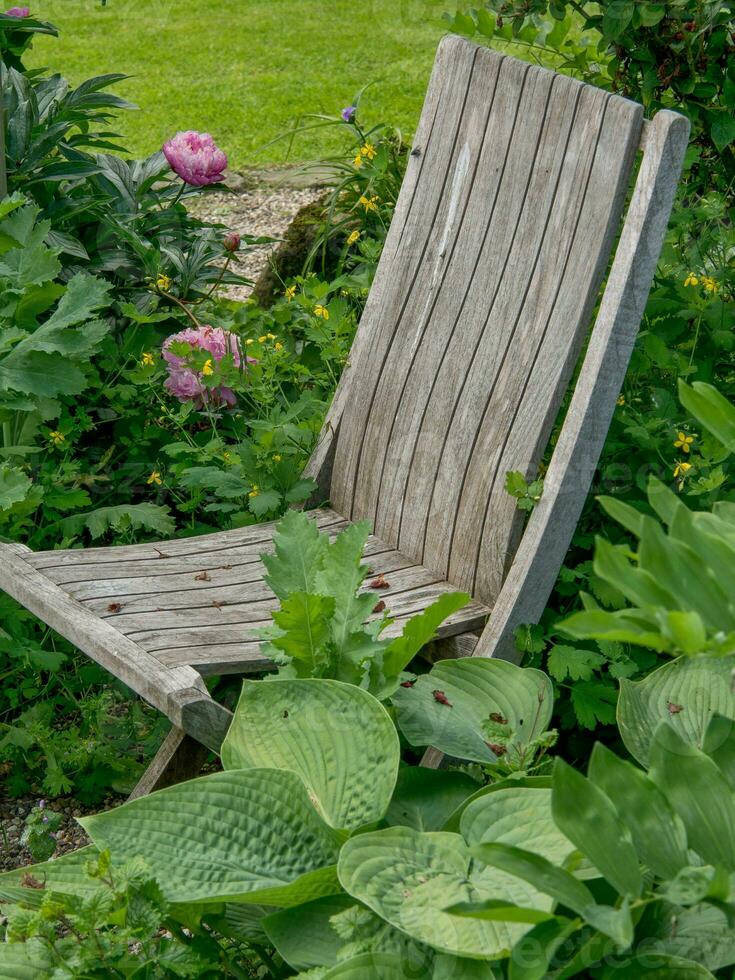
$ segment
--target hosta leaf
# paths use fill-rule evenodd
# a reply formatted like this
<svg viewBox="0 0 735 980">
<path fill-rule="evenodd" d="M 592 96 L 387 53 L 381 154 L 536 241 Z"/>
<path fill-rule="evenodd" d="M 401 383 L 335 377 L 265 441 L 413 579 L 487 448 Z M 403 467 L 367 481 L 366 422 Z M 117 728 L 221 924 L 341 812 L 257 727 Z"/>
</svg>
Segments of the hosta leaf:
<svg viewBox="0 0 735 980">
<path fill-rule="evenodd" d="M 350 896 L 341 893 L 319 899 L 270 914 L 263 921 L 263 927 L 269 940 L 281 956 L 294 970 L 305 970 L 319 966 L 330 966 L 336 961 L 338 953 L 345 943 L 332 926 L 330 922 L 331 917 L 357 904 Z"/>
<path fill-rule="evenodd" d="M 679 399 L 684 407 L 731 452 L 735 452 L 735 406 L 713 386 L 703 382 L 695 382 L 690 386 L 680 378 L 678 384 Z M 733 120 L 729 120 L 731 126 Z"/>
<path fill-rule="evenodd" d="M 353 686 L 326 679 L 275 679 L 267 681 L 245 681 L 233 720 L 222 747 L 222 763 L 227 769 L 274 768 L 293 771 L 299 776 L 326 822 L 337 828 L 353 829 L 379 820 L 386 812 L 395 784 L 399 761 L 399 740 L 394 726 L 384 707 L 367 692 Z"/>
<path fill-rule="evenodd" d="M 338 873 L 344 888 L 396 928 L 439 951 L 472 958 L 491 958 L 506 954 L 529 927 L 526 923 L 486 921 L 457 917 L 446 912 L 447 907 L 463 902 L 503 900 L 509 904 L 548 911 L 553 903 L 526 882 L 500 871 L 473 863 L 469 849 L 459 835 L 444 833 L 421 833 L 405 827 L 395 827 L 356 836 L 346 842 L 340 855 Z"/>
<path fill-rule="evenodd" d="M 460 820 L 460 832 L 470 846 L 492 842 L 499 842 L 520 847 L 538 854 L 555 863 L 562 864 L 575 850 L 575 845 L 557 828 L 551 813 L 551 789 L 508 786 L 475 800 L 466 807 Z"/>
<path fill-rule="evenodd" d="M 698 905 L 688 908 L 673 908 L 669 905 L 658 903 L 651 908 L 642 924 L 642 930 L 652 951 L 691 959 L 713 971 L 735 964 L 735 931 L 730 926 L 723 910 L 711 904 Z"/>
<path fill-rule="evenodd" d="M 665 720 L 686 741 L 699 747 L 703 744 L 705 733 L 713 715 L 717 714 L 735 720 L 735 696 L 731 684 L 731 676 L 735 661 L 735 656 L 717 657 L 700 655 L 678 659 L 655 670 L 639 681 L 621 680 L 618 708 L 618 723 L 622 739 L 627 749 L 644 767 L 648 766 L 650 747 L 654 733 L 660 722 Z"/>
<path fill-rule="evenodd" d="M 557 826 L 589 860 L 621 895 L 636 897 L 640 894 L 642 882 L 637 855 L 632 843 L 630 832 L 620 819 L 612 801 L 600 788 L 558 757 L 554 765 L 552 792 L 552 812 Z"/>
<path fill-rule="evenodd" d="M 735 872 L 735 798 L 728 782 L 715 763 L 695 746 L 684 740 L 667 722 L 662 722 L 655 733 L 650 752 L 650 776 L 662 791 L 681 818 L 686 829 L 689 847 L 693 849 L 705 863 Z"/>
<path fill-rule="evenodd" d="M 579 921 L 556 917 L 536 926 L 517 943 L 513 950 L 509 965 L 508 980 L 544 980 L 548 973 L 549 964 L 554 958 L 556 952 L 569 936 L 579 928 Z"/>
<path fill-rule="evenodd" d="M 0 977 L 4 980 L 37 980 L 42 976 L 49 976 L 56 963 L 56 959 L 51 953 L 48 946 L 39 939 L 32 939 L 24 943 L 16 943 L 0 942 Z"/>
<path fill-rule="evenodd" d="M 603 790 L 609 799 L 613 800 L 620 817 L 630 830 L 635 848 L 642 861 L 664 880 L 672 878 L 688 863 L 686 831 L 680 819 L 670 806 L 665 796 L 645 773 L 632 764 L 621 759 L 598 742 L 594 747 L 588 771 L 589 779 Z"/>
<path fill-rule="evenodd" d="M 415 958 L 406 958 L 398 954 L 386 953 L 364 953 L 336 965 L 323 975 L 323 980 L 415 980 L 419 977 L 426 980 L 493 980 L 496 976 L 490 964 L 441 954 L 434 956 L 433 962 Z"/>
<path fill-rule="evenodd" d="M 298 904 L 337 890 L 331 867 L 336 861 L 340 838 L 319 817 L 298 777 L 291 772 L 266 769 L 220 772 L 158 791 L 109 811 L 79 820 L 98 848 L 109 848 L 114 862 L 142 856 L 169 901 L 183 903 L 250 902 L 283 906 Z"/>
<path fill-rule="evenodd" d="M 553 707 L 552 685 L 547 675 L 533 668 L 521 668 L 508 662 L 494 659 L 469 658 L 464 660 L 442 661 L 434 665 L 430 672 L 419 677 L 413 687 L 398 689 L 393 697 L 400 729 L 412 745 L 432 745 L 449 755 L 476 762 L 491 763 L 496 762 L 496 756 L 488 746 L 482 727 L 492 714 L 504 718 L 513 733 L 514 751 L 518 754 L 547 728 Z M 450 705 L 437 700 L 435 692 L 442 693 Z"/>
<path fill-rule="evenodd" d="M 399 825 L 427 831 L 441 830 L 446 822 L 462 803 L 478 789 L 478 783 L 469 776 L 458 771 L 438 770 L 415 766 L 400 768 L 396 787 L 385 820 L 390 825 Z"/>
</svg>

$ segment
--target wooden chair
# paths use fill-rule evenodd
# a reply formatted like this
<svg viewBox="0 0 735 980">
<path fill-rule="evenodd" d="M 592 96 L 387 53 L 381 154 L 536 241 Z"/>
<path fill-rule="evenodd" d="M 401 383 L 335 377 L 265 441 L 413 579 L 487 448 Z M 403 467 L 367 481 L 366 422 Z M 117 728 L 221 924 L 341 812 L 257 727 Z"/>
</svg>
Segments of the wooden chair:
<svg viewBox="0 0 735 980">
<path fill-rule="evenodd" d="M 645 123 L 640 104 L 450 36 L 439 49 L 399 200 L 350 358 L 307 471 L 319 484 L 314 502 L 330 501 L 331 508 L 313 512 L 319 526 L 332 532 L 364 517 L 374 524 L 366 560 L 392 584 L 382 595 L 397 624 L 446 590 L 467 589 L 474 601 L 442 627 L 442 637 L 455 637 L 453 653 L 514 658 L 514 628 L 539 618 L 555 581 L 591 482 L 629 360 L 665 232 L 688 135 L 688 120 L 667 110 Z M 137 790 L 138 794 L 188 773 L 197 741 L 217 751 L 231 714 L 210 697 L 200 675 L 254 672 L 266 667 L 254 632 L 268 622 L 276 601 L 265 584 L 258 554 L 271 548 L 274 523 L 194 538 L 131 546 L 33 553 L 19 544 L 1 545 L 0 586 L 171 719 L 174 727 Z M 508 470 L 534 477 L 582 349 L 613 251 L 612 265 L 538 503 L 522 535 L 522 516 L 503 486 Z"/>
</svg>

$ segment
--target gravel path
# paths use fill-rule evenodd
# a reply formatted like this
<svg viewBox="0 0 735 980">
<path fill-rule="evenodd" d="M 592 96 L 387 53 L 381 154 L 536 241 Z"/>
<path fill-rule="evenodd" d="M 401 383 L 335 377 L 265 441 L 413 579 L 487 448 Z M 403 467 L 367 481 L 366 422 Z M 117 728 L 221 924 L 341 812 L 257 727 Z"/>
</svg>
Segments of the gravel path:
<svg viewBox="0 0 735 980">
<path fill-rule="evenodd" d="M 295 187 L 284 184 L 280 186 L 265 185 L 250 189 L 206 195 L 192 206 L 192 211 L 200 218 L 226 225 L 228 229 L 241 234 L 279 238 L 284 234 L 296 213 L 324 193 L 323 187 Z M 19 844 L 26 817 L 39 800 L 34 796 L 11 800 L 0 797 L 0 872 L 34 863 L 29 852 Z M 89 840 L 75 817 L 108 809 L 124 802 L 124 797 L 112 795 L 95 807 L 85 807 L 72 797 L 61 797 L 47 802 L 48 810 L 62 814 L 62 823 L 56 834 L 57 856 L 87 844 Z M 246 252 L 234 263 L 236 271 L 255 282 L 277 244 L 254 247 Z M 243 300 L 251 293 L 251 286 L 230 286 L 225 291 L 231 298 Z"/>
<path fill-rule="evenodd" d="M 191 206 L 191 210 L 200 218 L 226 225 L 228 229 L 241 235 L 266 236 L 277 238 L 283 236 L 297 212 L 323 195 L 324 189 L 316 187 L 299 188 L 284 185 L 279 187 L 267 186 L 249 190 L 207 194 Z M 266 264 L 269 257 L 276 245 L 255 246 L 243 252 L 233 264 L 233 270 L 254 282 Z M 234 285 L 225 288 L 224 293 L 234 299 L 243 300 L 251 293 L 251 287 Z"/>
</svg>

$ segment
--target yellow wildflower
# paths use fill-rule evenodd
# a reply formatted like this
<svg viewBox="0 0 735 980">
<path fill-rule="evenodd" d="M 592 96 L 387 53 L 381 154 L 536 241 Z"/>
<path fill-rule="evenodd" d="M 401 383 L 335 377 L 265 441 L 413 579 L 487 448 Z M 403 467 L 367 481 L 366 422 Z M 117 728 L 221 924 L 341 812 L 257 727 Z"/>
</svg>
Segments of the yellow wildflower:
<svg viewBox="0 0 735 980">
<path fill-rule="evenodd" d="M 366 212 L 377 210 L 377 203 L 380 199 L 378 195 L 374 195 L 368 199 L 364 195 L 359 198 L 359 205 L 363 206 Z"/>
<path fill-rule="evenodd" d="M 694 437 L 688 435 L 682 431 L 677 432 L 678 437 L 673 444 L 676 448 L 680 448 L 685 453 L 689 453 L 691 445 L 694 441 Z"/>
<path fill-rule="evenodd" d="M 160 274 L 156 280 L 156 287 L 159 291 L 166 292 L 170 289 L 172 282 L 168 276 L 164 274 Z"/>
<path fill-rule="evenodd" d="M 376 151 L 374 146 L 370 142 L 366 142 L 361 148 L 360 155 L 370 160 L 374 159 L 376 155 Z"/>
<path fill-rule="evenodd" d="M 678 461 L 674 468 L 673 474 L 675 478 L 680 478 L 682 482 L 691 468 L 692 464 L 684 461 Z"/>
<path fill-rule="evenodd" d="M 329 319 L 330 316 L 329 311 L 326 307 L 318 303 L 314 308 L 313 312 L 316 316 L 324 319 L 325 321 Z"/>
<path fill-rule="evenodd" d="M 263 336 L 258 337 L 258 343 L 262 344 L 265 343 L 266 339 L 267 339 L 266 335 L 261 335 Z"/>
<path fill-rule="evenodd" d="M 211 376 L 214 372 L 213 363 L 211 358 L 206 360 L 202 368 L 202 375 L 207 376 Z"/>
<path fill-rule="evenodd" d="M 715 293 L 718 289 L 718 285 L 716 281 L 712 277 L 708 276 L 704 276 L 700 278 L 700 284 L 702 285 L 706 292 Z"/>
<path fill-rule="evenodd" d="M 347 245 L 350 246 L 354 244 L 360 239 L 361 233 L 359 230 L 354 230 L 347 239 Z"/>
<path fill-rule="evenodd" d="M 143 352 L 141 359 L 141 365 L 145 367 L 154 365 L 155 361 L 154 355 L 150 352 Z"/>
<path fill-rule="evenodd" d="M 147 479 L 147 484 L 152 485 L 162 485 L 162 478 L 160 472 L 154 469 L 151 473 Z"/>
<path fill-rule="evenodd" d="M 362 156 L 360 152 L 358 152 L 353 161 L 353 165 L 356 169 L 360 169 L 363 165 L 364 161 Z"/>
<path fill-rule="evenodd" d="M 623 407 L 626 403 L 626 401 L 624 395 L 622 395 L 622 394 L 618 396 L 617 401 L 617 405 Z"/>
<path fill-rule="evenodd" d="M 684 281 L 684 287 L 696 286 L 700 283 L 698 277 L 694 275 L 694 273 L 690 272 Z"/>
<path fill-rule="evenodd" d="M 53 445 L 58 447 L 63 445 L 66 442 L 64 434 L 57 430 L 49 432 L 49 438 Z"/>
<path fill-rule="evenodd" d="M 231 462 L 232 460 L 232 454 L 228 451 L 224 451 L 223 454 L 223 461 L 227 464 Z"/>
<path fill-rule="evenodd" d="M 258 485 L 253 484 L 247 496 L 252 499 L 258 496 L 260 491 Z"/>
<path fill-rule="evenodd" d="M 279 351 L 283 348 L 283 344 L 277 341 L 274 345 L 274 350 Z"/>
<path fill-rule="evenodd" d="M 272 333 L 268 333 L 266 336 L 268 340 L 274 340 L 276 339 L 276 335 Z"/>
<path fill-rule="evenodd" d="M 274 454 L 272 458 L 274 462 L 280 462 L 282 458 L 280 454 Z"/>
<path fill-rule="evenodd" d="M 254 342 L 253 338 L 247 338 L 245 341 L 245 345 L 248 346 L 252 345 Z"/>
<path fill-rule="evenodd" d="M 287 300 L 287 301 L 291 302 L 294 298 L 296 294 L 296 285 L 291 285 L 285 289 L 284 294 Z"/>
</svg>

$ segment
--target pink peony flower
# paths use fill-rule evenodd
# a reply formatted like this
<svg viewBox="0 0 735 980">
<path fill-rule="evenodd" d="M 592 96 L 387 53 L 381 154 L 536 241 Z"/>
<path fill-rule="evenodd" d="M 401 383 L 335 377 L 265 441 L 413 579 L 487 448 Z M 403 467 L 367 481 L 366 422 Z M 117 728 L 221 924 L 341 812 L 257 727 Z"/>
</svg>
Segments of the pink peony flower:
<svg viewBox="0 0 735 980">
<path fill-rule="evenodd" d="M 169 376 L 164 385 L 167 391 L 182 402 L 193 401 L 200 409 L 213 400 L 220 405 L 235 406 L 237 397 L 230 388 L 223 386 L 208 389 L 202 379 L 202 372 L 191 367 L 187 357 L 172 353 L 169 346 L 175 342 L 187 343 L 194 349 L 205 351 L 210 354 L 213 361 L 218 363 L 228 354 L 232 355 L 234 366 L 239 367 L 242 362 L 240 353 L 235 336 L 221 328 L 205 326 L 198 329 L 188 328 L 167 338 L 162 347 L 163 357 L 167 364 Z M 245 363 L 256 363 L 254 358 L 245 358 Z"/>
<path fill-rule="evenodd" d="M 9 16 L 19 18 L 26 18 L 30 16 L 30 8 L 26 6 L 27 7 L 21 7 L 15 6 L 10 8 L 5 12 L 5 16 Z"/>
<path fill-rule="evenodd" d="M 164 144 L 163 151 L 171 169 L 187 183 L 194 186 L 204 186 L 222 181 L 227 163 L 227 155 L 217 147 L 211 135 L 194 131 L 186 131 L 178 133 Z"/>
<path fill-rule="evenodd" d="M 234 232 L 228 232 L 224 237 L 223 242 L 223 246 L 226 251 L 232 253 L 236 252 L 240 248 L 241 242 L 241 236 Z"/>
</svg>

